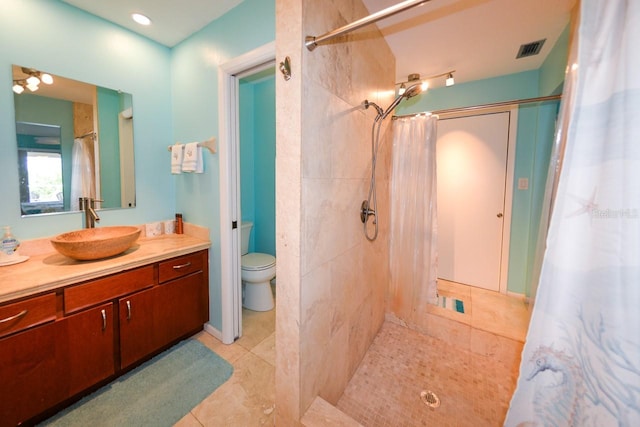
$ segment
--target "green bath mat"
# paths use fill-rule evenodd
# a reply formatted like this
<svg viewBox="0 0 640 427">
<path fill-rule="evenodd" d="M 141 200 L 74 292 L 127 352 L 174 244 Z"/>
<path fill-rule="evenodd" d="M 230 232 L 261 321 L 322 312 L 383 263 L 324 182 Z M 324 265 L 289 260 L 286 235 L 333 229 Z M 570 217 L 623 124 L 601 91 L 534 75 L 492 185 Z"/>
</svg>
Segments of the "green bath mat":
<svg viewBox="0 0 640 427">
<path fill-rule="evenodd" d="M 459 313 L 464 314 L 464 301 L 454 298 L 440 295 L 438 298 L 438 306 L 455 311 Z"/>
<path fill-rule="evenodd" d="M 42 423 L 43 426 L 172 426 L 231 376 L 233 369 L 230 364 L 196 340 L 185 340 L 155 357 Z"/>
</svg>

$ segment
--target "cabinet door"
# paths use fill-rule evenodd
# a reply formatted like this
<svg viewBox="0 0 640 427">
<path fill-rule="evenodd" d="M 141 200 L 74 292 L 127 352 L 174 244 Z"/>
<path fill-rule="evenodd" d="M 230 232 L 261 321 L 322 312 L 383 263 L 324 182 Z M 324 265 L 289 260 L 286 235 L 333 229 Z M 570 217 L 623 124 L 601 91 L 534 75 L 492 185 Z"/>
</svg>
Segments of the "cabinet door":
<svg viewBox="0 0 640 427">
<path fill-rule="evenodd" d="M 201 271 L 163 284 L 158 287 L 156 310 L 154 317 L 157 323 L 154 329 L 159 335 L 160 341 L 165 344 L 202 328 L 204 323 L 208 320 L 208 301 L 207 284 L 204 279 L 204 273 Z"/>
<path fill-rule="evenodd" d="M 66 352 L 68 393 L 72 396 L 97 383 L 115 374 L 114 351 L 114 326 L 113 303 L 107 303 L 100 306 L 64 318 L 60 323 L 60 328 L 58 332 L 58 342 L 62 350 Z"/>
<path fill-rule="evenodd" d="M 58 323 L 52 323 L 37 327 L 0 340 L 0 426 L 14 426 L 29 419 L 66 398 L 66 373 L 58 351 L 59 347 L 56 340 Z"/>
<path fill-rule="evenodd" d="M 125 368 L 136 362 L 159 348 L 161 344 L 158 340 L 154 331 L 154 303 L 155 287 L 118 300 L 119 302 L 120 346 L 121 368 Z"/>
<path fill-rule="evenodd" d="M 65 318 L 56 322 L 37 327 L 0 340 L 0 426 L 13 425 L 26 421 L 100 381 L 114 374 L 114 346 L 113 305 L 109 303 Z"/>
</svg>

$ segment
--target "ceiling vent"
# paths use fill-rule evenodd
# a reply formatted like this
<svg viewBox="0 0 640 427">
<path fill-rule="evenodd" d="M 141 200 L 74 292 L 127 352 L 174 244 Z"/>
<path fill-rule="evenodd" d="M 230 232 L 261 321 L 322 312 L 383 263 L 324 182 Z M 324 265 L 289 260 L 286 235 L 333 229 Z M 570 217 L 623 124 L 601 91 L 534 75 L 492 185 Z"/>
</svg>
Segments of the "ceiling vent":
<svg viewBox="0 0 640 427">
<path fill-rule="evenodd" d="M 539 54 L 542 47 L 546 40 L 547 39 L 543 39 L 537 41 L 521 45 L 517 54 L 516 59 L 527 57 Z"/>
</svg>

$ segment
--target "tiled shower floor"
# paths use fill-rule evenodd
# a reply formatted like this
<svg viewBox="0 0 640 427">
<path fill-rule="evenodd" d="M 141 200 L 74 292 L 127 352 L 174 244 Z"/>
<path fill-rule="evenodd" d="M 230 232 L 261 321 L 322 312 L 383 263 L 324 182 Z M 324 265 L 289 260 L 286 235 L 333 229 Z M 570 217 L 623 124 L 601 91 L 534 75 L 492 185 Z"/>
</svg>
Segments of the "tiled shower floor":
<svg viewBox="0 0 640 427">
<path fill-rule="evenodd" d="M 520 356 L 525 332 L 511 329 L 504 332 L 500 317 L 511 307 L 512 324 L 521 325 L 526 329 L 528 315 L 522 302 L 509 297 L 484 291 L 472 301 L 474 290 L 448 283 L 447 290 L 464 293 L 466 314 L 430 311 L 437 319 L 437 337 L 424 335 L 388 321 L 383 325 L 337 405 L 339 409 L 366 427 L 405 426 L 498 426 L 502 425 L 517 378 Z M 433 409 L 424 404 L 419 396 L 422 390 L 431 390 L 441 399 L 440 407 Z M 475 325 L 471 317 L 474 310 L 482 318 Z M 494 322 L 485 322 L 486 318 L 493 318 Z"/>
</svg>

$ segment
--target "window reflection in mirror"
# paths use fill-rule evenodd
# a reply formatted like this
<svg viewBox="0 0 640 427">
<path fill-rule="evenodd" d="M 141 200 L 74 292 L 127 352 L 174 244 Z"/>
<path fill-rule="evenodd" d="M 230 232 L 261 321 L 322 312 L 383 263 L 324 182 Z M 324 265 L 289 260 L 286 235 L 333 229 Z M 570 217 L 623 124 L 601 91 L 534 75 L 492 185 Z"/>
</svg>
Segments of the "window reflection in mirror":
<svg viewBox="0 0 640 427">
<path fill-rule="evenodd" d="M 13 85 L 19 165 L 20 204 L 23 215 L 78 211 L 78 197 L 90 197 L 103 200 L 99 208 L 135 207 L 135 194 L 133 146 L 133 115 L 131 95 L 122 92 L 68 79 L 39 70 L 13 65 Z M 35 75 L 40 80 L 39 84 L 30 86 L 28 78 Z"/>
<path fill-rule="evenodd" d="M 62 161 L 60 127 L 30 123 L 18 122 L 16 128 L 17 132 L 21 210 L 23 215 L 39 213 L 64 212 L 64 201 L 62 175 Z"/>
</svg>

